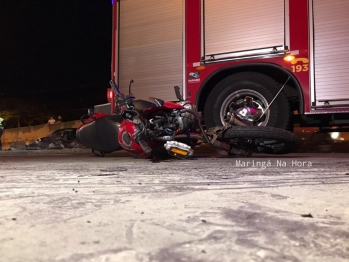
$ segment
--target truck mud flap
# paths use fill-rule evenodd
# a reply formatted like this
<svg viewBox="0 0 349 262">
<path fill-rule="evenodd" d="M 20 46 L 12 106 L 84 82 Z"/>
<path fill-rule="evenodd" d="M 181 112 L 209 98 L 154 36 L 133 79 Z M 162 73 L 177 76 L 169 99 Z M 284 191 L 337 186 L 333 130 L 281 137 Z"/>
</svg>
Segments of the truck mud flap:
<svg viewBox="0 0 349 262">
<path fill-rule="evenodd" d="M 103 117 L 99 118 L 94 121 L 83 126 L 76 131 L 76 135 L 80 142 L 81 143 L 88 148 L 102 152 L 109 153 L 123 149 L 118 142 L 118 134 L 119 126 L 123 119 L 120 115 L 108 115 Z"/>
</svg>

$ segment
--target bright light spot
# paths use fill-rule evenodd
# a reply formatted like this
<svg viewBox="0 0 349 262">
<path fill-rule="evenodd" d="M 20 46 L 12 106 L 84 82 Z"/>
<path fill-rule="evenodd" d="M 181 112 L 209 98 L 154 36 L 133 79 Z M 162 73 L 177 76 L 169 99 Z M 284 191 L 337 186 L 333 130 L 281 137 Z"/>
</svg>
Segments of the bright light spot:
<svg viewBox="0 0 349 262">
<path fill-rule="evenodd" d="M 200 70 L 204 70 L 205 68 L 205 66 L 199 66 L 195 68 L 200 71 Z"/>
<path fill-rule="evenodd" d="M 107 95 L 108 101 L 114 98 L 114 93 L 111 89 L 107 89 Z"/>
<path fill-rule="evenodd" d="M 287 61 L 291 61 L 295 59 L 295 57 L 291 55 L 289 55 L 283 58 L 285 59 L 283 60 Z"/>
<path fill-rule="evenodd" d="M 339 137 L 339 132 L 332 132 L 331 134 L 331 138 L 334 139 L 338 139 Z"/>
</svg>

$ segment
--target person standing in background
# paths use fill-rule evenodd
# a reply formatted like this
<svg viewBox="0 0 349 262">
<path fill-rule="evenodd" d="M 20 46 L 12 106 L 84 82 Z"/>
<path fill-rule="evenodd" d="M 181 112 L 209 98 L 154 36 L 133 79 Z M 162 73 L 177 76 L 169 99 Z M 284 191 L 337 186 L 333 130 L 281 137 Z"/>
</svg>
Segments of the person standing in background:
<svg viewBox="0 0 349 262">
<path fill-rule="evenodd" d="M 62 116 L 60 115 L 58 115 L 56 123 L 61 123 L 62 121 Z"/>
<path fill-rule="evenodd" d="M 55 124 L 56 122 L 56 120 L 52 117 L 48 120 L 48 124 Z"/>
</svg>

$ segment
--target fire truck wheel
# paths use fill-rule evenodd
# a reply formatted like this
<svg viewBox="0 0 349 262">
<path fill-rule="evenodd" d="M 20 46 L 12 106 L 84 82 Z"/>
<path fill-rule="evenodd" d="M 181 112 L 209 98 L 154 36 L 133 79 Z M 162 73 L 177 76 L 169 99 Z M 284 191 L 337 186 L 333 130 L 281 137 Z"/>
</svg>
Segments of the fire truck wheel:
<svg viewBox="0 0 349 262">
<path fill-rule="evenodd" d="M 235 117 L 249 126 L 270 126 L 293 131 L 290 103 L 285 93 L 281 91 L 269 108 L 270 109 L 266 110 L 269 104 L 274 98 L 277 93 L 280 89 L 281 85 L 271 78 L 263 74 L 254 72 L 241 72 L 229 76 L 220 81 L 213 89 L 209 95 L 204 108 L 204 119 L 206 128 L 217 126 L 221 126 L 224 122 L 224 117 L 228 112 L 232 112 Z"/>
</svg>

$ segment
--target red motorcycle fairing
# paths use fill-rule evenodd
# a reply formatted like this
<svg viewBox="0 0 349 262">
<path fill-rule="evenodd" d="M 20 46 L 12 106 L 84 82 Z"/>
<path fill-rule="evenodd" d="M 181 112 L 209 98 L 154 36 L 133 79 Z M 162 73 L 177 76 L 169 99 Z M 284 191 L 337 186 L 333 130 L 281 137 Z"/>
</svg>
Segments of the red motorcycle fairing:
<svg viewBox="0 0 349 262">
<path fill-rule="evenodd" d="M 173 102 L 164 102 L 164 104 L 162 106 L 158 107 L 151 107 L 143 110 L 144 114 L 145 114 L 159 110 L 164 109 L 171 109 L 169 110 L 176 109 L 181 109 L 185 108 L 183 106 Z"/>
<path fill-rule="evenodd" d="M 163 107 L 171 109 L 183 109 L 183 106 L 178 104 L 174 102 L 170 102 L 168 101 L 164 103 Z"/>
<path fill-rule="evenodd" d="M 147 159 L 152 158 L 152 154 L 146 154 L 143 150 L 141 146 L 135 141 L 135 139 L 134 135 L 137 130 L 135 125 L 131 122 L 127 120 L 124 120 L 121 124 L 119 128 L 118 137 L 119 144 L 124 148 L 124 150 L 135 157 L 145 158 Z M 163 144 L 162 142 L 150 141 L 148 141 L 149 147 L 154 148 Z"/>
</svg>

